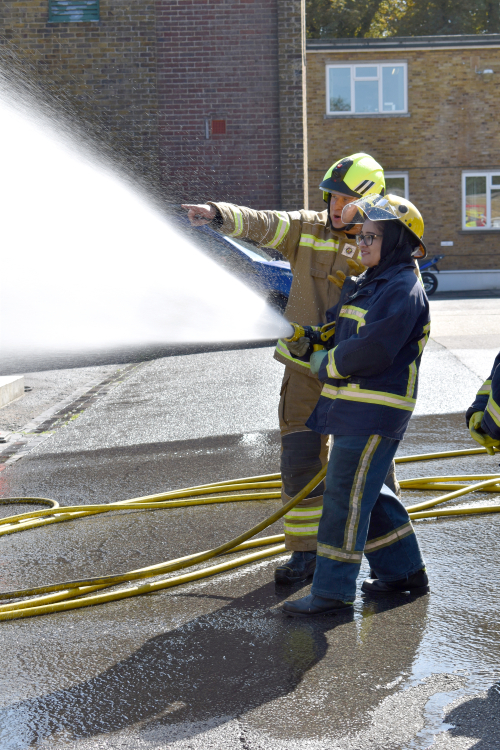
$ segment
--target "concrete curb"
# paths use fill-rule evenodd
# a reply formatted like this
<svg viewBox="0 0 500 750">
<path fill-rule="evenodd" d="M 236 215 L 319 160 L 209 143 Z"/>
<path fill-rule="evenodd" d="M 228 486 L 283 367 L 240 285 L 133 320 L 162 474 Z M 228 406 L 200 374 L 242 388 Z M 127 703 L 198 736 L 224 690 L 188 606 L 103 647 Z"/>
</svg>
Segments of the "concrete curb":
<svg viewBox="0 0 500 750">
<path fill-rule="evenodd" d="M 24 395 L 24 375 L 11 375 L 9 376 L 0 376 L 0 408 L 1 408 L 14 401 L 20 398 Z"/>
</svg>

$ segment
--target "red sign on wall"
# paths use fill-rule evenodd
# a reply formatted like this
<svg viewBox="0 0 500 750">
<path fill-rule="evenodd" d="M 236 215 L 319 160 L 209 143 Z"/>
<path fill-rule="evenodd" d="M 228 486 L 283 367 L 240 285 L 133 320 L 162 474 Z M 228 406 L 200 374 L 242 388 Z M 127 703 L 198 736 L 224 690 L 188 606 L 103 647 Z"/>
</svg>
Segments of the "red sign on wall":
<svg viewBox="0 0 500 750">
<path fill-rule="evenodd" d="M 221 135 L 226 134 L 226 121 L 224 120 L 212 120 L 212 134 L 215 135 Z"/>
</svg>

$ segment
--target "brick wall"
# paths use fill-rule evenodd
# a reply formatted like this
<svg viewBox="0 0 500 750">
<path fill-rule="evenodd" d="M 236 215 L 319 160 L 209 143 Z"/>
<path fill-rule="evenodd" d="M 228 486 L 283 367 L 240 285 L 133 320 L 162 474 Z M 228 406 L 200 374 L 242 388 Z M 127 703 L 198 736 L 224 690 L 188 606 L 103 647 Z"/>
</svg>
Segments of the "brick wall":
<svg viewBox="0 0 500 750">
<path fill-rule="evenodd" d="M 98 149 L 108 153 L 126 170 L 142 176 L 154 185 L 158 180 L 158 150 L 156 72 L 156 23 L 154 2 L 146 0 L 101 0 L 101 22 L 48 24 L 48 0 L 31 0 L 27 3 L 4 0 L 0 5 L 0 65 L 13 77 L 17 88 L 28 88 L 45 103 L 49 103 L 59 114 L 79 127 L 82 135 L 88 135 Z"/>
<path fill-rule="evenodd" d="M 159 119 L 162 173 L 165 186 L 183 200 L 223 200 L 248 204 L 256 208 L 277 208 L 280 204 L 280 124 L 278 75 L 277 0 L 158 0 L 157 5 Z M 227 133 L 218 135 L 210 133 L 212 120 L 225 120 Z"/>
<path fill-rule="evenodd" d="M 351 51 L 338 53 L 332 51 L 308 52 L 308 144 L 310 205 L 316 208 L 324 207 L 318 186 L 328 166 L 341 156 L 360 151 L 371 153 L 387 171 L 408 171 L 410 198 L 422 212 L 426 226 L 425 238 L 430 254 L 445 253 L 446 257 L 440 266 L 444 269 L 500 268 L 500 232 L 462 231 L 462 171 L 472 169 L 500 169 L 500 98 L 498 94 L 498 78 L 500 74 L 500 47 L 483 49 L 439 49 L 382 51 L 372 49 L 364 53 Z M 408 116 L 325 117 L 325 67 L 327 63 L 359 61 L 407 60 L 408 66 Z M 479 76 L 475 69 L 490 68 L 495 72 L 490 76 Z M 440 241 L 454 241 L 454 246 L 441 248 Z"/>
<path fill-rule="evenodd" d="M 307 155 L 306 69 L 305 38 L 305 0 L 280 0 L 278 4 L 279 70 L 281 169 L 281 204 L 284 209 L 293 210 L 308 206 Z"/>
<path fill-rule="evenodd" d="M 27 90 L 65 122 L 69 121 L 98 151 L 104 153 L 129 174 L 140 178 L 152 193 L 166 201 L 218 199 L 249 204 L 257 208 L 303 207 L 306 182 L 304 164 L 304 0 L 126 0 L 100 0 L 100 22 L 48 24 L 48 0 L 32 0 L 28 3 L 6 0 L 0 4 L 0 66 L 14 80 L 17 90 Z M 212 133 L 212 120 L 224 120 L 226 133 Z"/>
</svg>

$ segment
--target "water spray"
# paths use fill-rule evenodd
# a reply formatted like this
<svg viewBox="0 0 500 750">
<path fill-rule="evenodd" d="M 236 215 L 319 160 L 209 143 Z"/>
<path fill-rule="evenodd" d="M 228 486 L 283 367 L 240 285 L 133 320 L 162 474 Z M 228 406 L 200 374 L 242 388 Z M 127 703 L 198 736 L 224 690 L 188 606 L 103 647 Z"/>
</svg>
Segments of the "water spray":
<svg viewBox="0 0 500 750">
<path fill-rule="evenodd" d="M 60 367 L 99 363 L 107 352 L 129 352 L 116 361 L 138 361 L 142 348 L 158 353 L 169 347 L 213 345 L 276 341 L 288 327 L 285 320 L 248 286 L 221 267 L 171 224 L 139 194 L 103 165 L 76 151 L 43 121 L 28 117 L 6 98 L 0 98 L 2 175 L 0 194 L 2 209 L 2 273 L 0 277 L 0 375 L 43 368 L 45 362 Z"/>
</svg>

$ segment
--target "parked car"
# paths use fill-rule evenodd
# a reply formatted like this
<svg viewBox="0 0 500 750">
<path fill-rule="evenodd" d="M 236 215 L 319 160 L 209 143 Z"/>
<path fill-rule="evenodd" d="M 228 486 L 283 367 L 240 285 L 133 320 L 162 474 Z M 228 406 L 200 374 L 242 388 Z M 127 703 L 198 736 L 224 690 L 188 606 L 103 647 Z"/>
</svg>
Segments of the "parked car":
<svg viewBox="0 0 500 750">
<path fill-rule="evenodd" d="M 179 216 L 176 220 L 184 230 L 189 229 L 198 246 L 229 271 L 250 286 L 261 295 L 276 309 L 284 311 L 290 291 L 293 276 L 288 262 L 284 260 L 278 252 L 267 248 L 263 248 L 248 240 L 234 239 L 217 232 L 207 225 L 195 228 L 191 227 L 185 216 Z"/>
</svg>

